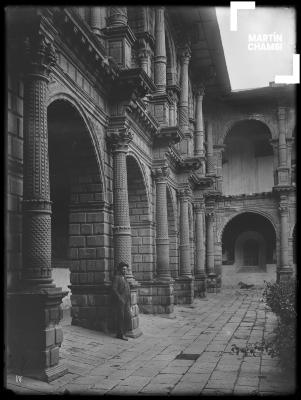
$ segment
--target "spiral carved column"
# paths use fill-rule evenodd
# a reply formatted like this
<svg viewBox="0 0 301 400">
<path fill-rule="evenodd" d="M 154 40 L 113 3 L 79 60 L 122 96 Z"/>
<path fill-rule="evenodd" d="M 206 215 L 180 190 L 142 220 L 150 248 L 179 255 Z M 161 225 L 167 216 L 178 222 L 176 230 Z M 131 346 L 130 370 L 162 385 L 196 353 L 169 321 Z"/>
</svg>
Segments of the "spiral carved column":
<svg viewBox="0 0 301 400">
<path fill-rule="evenodd" d="M 51 270 L 51 210 L 49 176 L 48 152 L 47 111 L 47 94 L 50 72 L 56 61 L 54 48 L 42 35 L 38 34 L 34 37 L 27 38 L 25 42 L 24 63 L 26 70 L 24 78 L 25 83 L 24 98 L 24 163 L 23 222 L 23 263 L 22 276 L 18 291 L 8 294 L 8 310 L 10 316 L 8 324 L 8 354 L 10 368 L 18 374 L 32 377 L 49 382 L 65 374 L 68 370 L 59 364 L 59 350 L 62 340 L 62 330 L 58 324 L 62 317 L 61 300 L 67 293 L 58 288 L 52 283 Z"/>
<path fill-rule="evenodd" d="M 110 16 L 108 20 L 108 25 L 111 26 L 126 26 L 127 24 L 128 19 L 127 16 L 127 7 L 123 7 L 114 6 L 110 7 Z"/>
<path fill-rule="evenodd" d="M 279 204 L 280 224 L 280 266 L 278 274 L 278 280 L 286 280 L 292 273 L 292 269 L 289 265 L 288 250 L 289 245 L 288 242 L 288 217 L 289 213 L 288 208 L 288 199 L 286 195 L 281 195 Z"/>
<path fill-rule="evenodd" d="M 176 292 L 176 304 L 190 304 L 193 302 L 194 294 L 194 280 L 192 275 L 191 266 L 191 250 L 189 230 L 189 213 L 188 209 L 191 196 L 191 189 L 187 187 L 179 191 L 180 207 L 180 243 L 179 247 L 180 257 L 180 272 L 175 284 Z"/>
<path fill-rule="evenodd" d="M 278 107 L 278 124 L 279 128 L 278 145 L 278 154 L 279 158 L 278 162 L 279 162 L 277 170 L 277 186 L 285 186 L 290 184 L 289 179 L 289 170 L 287 160 L 287 152 L 286 129 L 286 114 L 287 112 L 285 107 Z"/>
<path fill-rule="evenodd" d="M 156 240 L 157 258 L 157 277 L 159 280 L 166 281 L 171 279 L 169 264 L 169 242 L 168 229 L 167 206 L 166 179 L 169 173 L 167 166 L 162 168 L 157 168 L 153 170 L 153 175 L 155 179 L 156 183 L 156 228 L 157 236 Z"/>
<path fill-rule="evenodd" d="M 25 41 L 28 72 L 25 80 L 24 105 L 25 103 L 24 118 L 24 183 L 23 206 L 23 260 L 22 281 L 29 286 L 52 286 L 51 269 L 51 209 L 49 179 L 48 148 L 47 115 L 47 109 L 46 105 L 49 75 L 51 67 L 55 64 L 55 54 L 51 45 L 46 43 L 42 35 L 36 39 Z"/>
<path fill-rule="evenodd" d="M 101 31 L 104 27 L 105 29 L 105 7 L 91 7 L 91 13 L 90 24 L 92 31 L 97 35 L 100 39 L 102 34 Z"/>
<path fill-rule="evenodd" d="M 181 52 L 181 68 L 180 77 L 181 91 L 179 105 L 179 124 L 184 133 L 189 133 L 189 121 L 188 106 L 189 90 L 188 85 L 189 79 L 188 74 L 188 70 L 191 54 L 190 48 L 187 45 Z"/>
<path fill-rule="evenodd" d="M 203 112 L 203 108 L 204 88 L 203 86 L 199 86 L 195 89 L 196 99 L 196 115 L 195 136 L 195 156 L 204 156 L 204 129 Z"/>
<path fill-rule="evenodd" d="M 129 266 L 127 277 L 131 280 L 133 277 L 131 267 L 131 230 L 129 212 L 128 194 L 126 158 L 128 150 L 128 145 L 133 138 L 133 132 L 127 127 L 111 130 L 108 131 L 108 137 L 112 145 L 113 157 L 113 174 L 114 196 L 114 259 L 116 267 L 121 262 L 126 262 Z"/>
<path fill-rule="evenodd" d="M 110 129 L 107 132 L 108 141 L 111 143 L 113 155 L 113 173 L 114 219 L 114 225 L 113 229 L 114 239 L 114 261 L 116 266 L 121 262 L 126 262 L 129 266 L 126 277 L 131 287 L 131 307 L 132 313 L 129 330 L 126 335 L 134 338 L 139 337 L 142 333 L 139 327 L 139 309 L 137 304 L 138 290 L 139 285 L 133 276 L 131 264 L 131 246 L 132 246 L 128 196 L 127 171 L 126 158 L 129 144 L 133 138 L 133 133 L 127 123 L 122 128 Z"/>
<path fill-rule="evenodd" d="M 196 229 L 195 227 L 196 251 L 196 255 L 195 278 L 195 287 L 197 294 L 201 297 L 205 297 L 206 293 L 206 284 L 205 261 L 205 257 L 204 234 L 204 202 L 203 198 L 199 198 L 194 204 L 195 216 Z"/>
<path fill-rule="evenodd" d="M 214 172 L 215 167 L 214 164 L 213 145 L 212 126 L 212 125 L 211 121 L 208 122 L 207 131 L 207 174 L 210 175 L 214 175 L 215 170 Z"/>
<path fill-rule="evenodd" d="M 208 276 L 207 283 L 207 291 L 210 292 L 215 292 L 216 290 L 216 274 L 214 268 L 214 217 L 214 212 L 212 209 L 208 209 L 206 213 L 207 221 L 207 278 Z"/>
<path fill-rule="evenodd" d="M 165 11 L 164 7 L 156 7 L 155 12 L 155 45 L 154 68 L 154 81 L 157 87 L 157 93 L 166 93 L 166 56 L 165 33 L 165 17 L 164 13 Z"/>
<path fill-rule="evenodd" d="M 180 251 L 180 277 L 192 277 L 191 264 L 190 250 L 189 229 L 189 216 L 188 209 L 191 192 L 189 189 L 184 189 L 179 192 L 180 200 L 180 247 L 179 245 Z"/>
</svg>

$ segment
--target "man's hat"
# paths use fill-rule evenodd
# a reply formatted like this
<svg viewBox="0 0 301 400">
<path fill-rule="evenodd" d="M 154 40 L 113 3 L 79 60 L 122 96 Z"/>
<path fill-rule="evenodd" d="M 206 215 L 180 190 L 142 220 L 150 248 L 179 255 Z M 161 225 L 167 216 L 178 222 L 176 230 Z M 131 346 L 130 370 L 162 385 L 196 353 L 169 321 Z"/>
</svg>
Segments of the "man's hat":
<svg viewBox="0 0 301 400">
<path fill-rule="evenodd" d="M 128 264 L 124 262 L 120 262 L 117 266 L 117 270 L 120 271 L 123 267 L 127 267 L 128 269 L 129 265 Z"/>
</svg>

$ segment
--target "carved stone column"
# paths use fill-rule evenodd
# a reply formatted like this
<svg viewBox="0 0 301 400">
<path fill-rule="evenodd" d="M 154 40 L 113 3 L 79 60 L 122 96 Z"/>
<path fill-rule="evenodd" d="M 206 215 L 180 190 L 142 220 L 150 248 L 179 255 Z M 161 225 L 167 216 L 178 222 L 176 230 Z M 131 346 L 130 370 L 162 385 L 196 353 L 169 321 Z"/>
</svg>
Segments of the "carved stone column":
<svg viewBox="0 0 301 400">
<path fill-rule="evenodd" d="M 23 265 L 21 281 L 17 292 L 8 294 L 8 349 L 9 365 L 18 375 L 29 376 L 47 381 L 51 381 L 66 373 L 66 368 L 59 365 L 59 350 L 62 340 L 62 331 L 58 324 L 62 316 L 62 311 L 60 306 L 62 299 L 67 293 L 58 288 L 52 283 L 51 268 L 51 208 L 49 184 L 48 145 L 47 118 L 47 93 L 50 72 L 56 61 L 55 52 L 51 43 L 47 42 L 44 36 L 38 34 L 25 40 L 25 52 L 23 61 L 25 69 L 24 82 L 24 155 L 23 228 Z"/>
<path fill-rule="evenodd" d="M 225 148 L 225 146 L 223 145 L 214 145 L 216 162 L 215 168 L 216 172 L 217 182 L 217 190 L 221 192 L 222 192 L 222 184 L 223 180 L 222 175 L 222 154 Z"/>
<path fill-rule="evenodd" d="M 126 262 L 130 267 L 127 276 L 128 280 L 133 281 L 133 276 L 131 266 L 131 230 L 129 212 L 127 176 L 127 171 L 126 158 L 128 150 L 128 145 L 133 138 L 133 134 L 131 130 L 127 125 L 124 128 L 108 130 L 108 138 L 112 145 L 113 157 L 113 173 L 114 207 L 114 261 L 116 266 L 121 262 Z"/>
<path fill-rule="evenodd" d="M 292 275 L 292 269 L 289 263 L 288 250 L 289 246 L 288 239 L 289 234 L 288 229 L 288 217 L 289 213 L 288 208 L 288 199 L 286 195 L 280 195 L 279 209 L 280 219 L 280 267 L 278 273 L 278 280 L 282 281 L 288 279 L 288 277 Z"/>
<path fill-rule="evenodd" d="M 157 87 L 157 92 L 162 93 L 166 93 L 166 55 L 165 32 L 165 7 L 155 7 L 155 44 L 154 67 L 154 81 Z"/>
<path fill-rule="evenodd" d="M 134 338 L 139 337 L 142 333 L 139 328 L 139 310 L 137 304 L 138 282 L 134 279 L 131 266 L 131 248 L 132 244 L 128 197 L 127 172 L 126 157 L 128 150 L 128 145 L 133 138 L 133 133 L 126 122 L 123 127 L 112 129 L 108 129 L 107 134 L 108 139 L 112 146 L 113 156 L 113 173 L 114 219 L 114 225 L 113 229 L 114 239 L 114 262 L 116 266 L 122 261 L 127 263 L 129 266 L 126 277 L 129 282 L 131 289 L 131 307 L 132 311 L 131 326 L 127 335 Z"/>
<path fill-rule="evenodd" d="M 181 61 L 180 83 L 181 89 L 179 104 L 179 123 L 180 127 L 184 133 L 189 133 L 189 123 L 188 102 L 189 92 L 188 81 L 189 83 L 188 69 L 191 56 L 191 52 L 189 47 L 187 44 L 181 51 L 180 57 Z"/>
<path fill-rule="evenodd" d="M 289 185 L 289 169 L 287 163 L 287 154 L 286 131 L 286 107 L 278 107 L 278 123 L 279 131 L 278 144 L 279 164 L 277 170 L 277 186 Z"/>
<path fill-rule="evenodd" d="M 168 167 L 164 167 L 160 168 L 155 168 L 153 171 L 153 175 L 155 179 L 156 183 L 156 228 L 157 236 L 156 240 L 157 258 L 157 276 L 158 280 L 166 281 L 171 279 L 170 271 L 169 266 L 169 244 L 168 229 L 167 206 L 166 179 L 169 173 Z"/>
<path fill-rule="evenodd" d="M 191 264 L 190 250 L 189 231 L 189 216 L 188 209 L 191 192 L 189 189 L 183 189 L 179 191 L 180 201 L 180 247 L 179 245 L 180 253 L 180 277 L 192 277 Z"/>
<path fill-rule="evenodd" d="M 206 284 L 205 261 L 205 257 L 204 234 L 204 224 L 205 220 L 204 215 L 204 198 L 200 198 L 195 201 L 194 205 L 195 217 L 195 229 L 196 251 L 195 279 L 195 290 L 197 294 L 201 297 L 206 297 Z"/>
<path fill-rule="evenodd" d="M 270 139 L 270 143 L 272 147 L 273 151 L 273 170 L 274 184 L 276 187 L 277 183 L 277 172 L 279 156 L 278 153 L 278 140 L 276 139 Z"/>
<path fill-rule="evenodd" d="M 189 231 L 189 214 L 188 209 L 191 196 L 191 189 L 188 187 L 182 189 L 179 191 L 180 205 L 180 225 L 179 229 L 180 237 L 180 243 L 179 247 L 180 255 L 180 271 L 179 276 L 176 280 L 175 286 L 176 296 L 176 304 L 190 304 L 193 302 L 194 294 L 194 280 L 192 275 L 191 266 L 191 251 Z"/>
<path fill-rule="evenodd" d="M 91 12 L 90 25 L 93 32 L 100 38 L 102 35 L 101 30 L 106 27 L 105 26 L 105 7 L 91 7 Z"/>
<path fill-rule="evenodd" d="M 203 109 L 203 100 L 205 92 L 204 90 L 204 86 L 200 85 L 195 88 L 196 101 L 195 126 L 195 156 L 198 156 L 203 157 L 204 155 L 204 130 Z"/>
<path fill-rule="evenodd" d="M 207 128 L 207 175 L 214 175 L 214 165 L 213 146 L 212 125 L 211 121 L 208 121 Z"/>
<path fill-rule="evenodd" d="M 149 77 L 151 75 L 150 60 L 151 52 L 149 48 L 147 48 L 146 42 L 143 47 L 139 48 L 138 53 L 138 58 L 140 62 L 140 66 L 146 73 Z"/>
<path fill-rule="evenodd" d="M 110 15 L 108 21 L 109 26 L 126 26 L 127 24 L 128 19 L 127 16 L 127 7 L 110 6 Z"/>
<path fill-rule="evenodd" d="M 206 240 L 207 250 L 207 291 L 210 292 L 215 292 L 216 290 L 216 274 L 214 268 L 214 222 L 215 218 L 214 211 L 212 207 L 209 207 L 206 212 L 207 222 L 207 236 Z"/>
<path fill-rule="evenodd" d="M 85 7 L 77 7 L 77 11 L 80 17 L 84 20 L 86 19 L 86 16 Z"/>
</svg>

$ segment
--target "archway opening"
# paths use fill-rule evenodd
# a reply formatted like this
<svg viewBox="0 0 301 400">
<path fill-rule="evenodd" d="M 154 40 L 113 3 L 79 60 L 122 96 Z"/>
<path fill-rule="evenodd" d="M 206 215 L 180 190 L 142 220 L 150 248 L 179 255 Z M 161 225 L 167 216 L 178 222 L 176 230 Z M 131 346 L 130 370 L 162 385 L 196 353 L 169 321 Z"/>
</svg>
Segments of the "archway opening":
<svg viewBox="0 0 301 400">
<path fill-rule="evenodd" d="M 129 155 L 127 158 L 127 176 L 128 192 L 129 210 L 131 230 L 132 240 L 132 271 L 135 278 L 136 279 L 141 282 L 151 280 L 153 276 L 153 238 L 150 213 L 147 192 L 142 172 L 138 163 L 134 157 Z"/>
<path fill-rule="evenodd" d="M 261 122 L 253 120 L 239 121 L 234 125 L 225 138 L 225 150 L 223 153 L 222 163 L 223 191 L 225 195 L 229 195 L 250 194 L 271 191 L 274 184 L 273 173 L 273 151 L 270 143 L 271 135 L 270 131 L 266 125 Z"/>
<path fill-rule="evenodd" d="M 65 290 L 71 289 L 73 296 L 68 295 L 63 300 L 63 308 L 69 311 L 79 287 L 86 294 L 87 285 L 99 283 L 105 279 L 105 262 L 103 256 L 104 239 L 99 206 L 99 202 L 103 199 L 102 182 L 100 176 L 95 152 L 88 129 L 78 111 L 67 101 L 55 100 L 48 108 L 49 156 L 50 190 L 52 205 L 52 262 L 54 283 Z M 75 301 L 72 313 L 74 324 L 83 325 L 88 318 Z"/>
<path fill-rule="evenodd" d="M 234 286 L 240 281 L 262 285 L 264 280 L 276 279 L 276 236 L 274 227 L 268 219 L 260 214 L 253 212 L 244 212 L 231 219 L 226 225 L 222 234 L 222 278 L 224 286 Z"/>
</svg>

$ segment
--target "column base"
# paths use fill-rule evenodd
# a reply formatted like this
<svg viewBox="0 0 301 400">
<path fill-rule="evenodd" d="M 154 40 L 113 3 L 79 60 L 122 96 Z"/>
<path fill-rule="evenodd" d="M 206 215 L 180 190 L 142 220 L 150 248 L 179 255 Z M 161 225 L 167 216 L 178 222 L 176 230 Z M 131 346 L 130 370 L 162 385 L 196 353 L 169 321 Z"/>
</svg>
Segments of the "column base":
<svg viewBox="0 0 301 400">
<path fill-rule="evenodd" d="M 210 293 L 217 293 L 217 286 L 216 277 L 217 277 L 215 273 L 209 273 L 207 276 L 207 292 Z"/>
<path fill-rule="evenodd" d="M 202 298 L 206 297 L 206 277 L 205 275 L 201 277 L 195 277 L 194 286 L 194 297 L 197 297 Z"/>
<path fill-rule="evenodd" d="M 61 290 L 63 289 L 54 287 L 55 288 L 44 288 L 43 291 L 36 290 L 36 292 L 20 292 L 8 293 L 7 306 L 7 365 L 9 370 L 14 373 L 21 376 L 26 376 L 50 382 L 58 378 L 68 372 L 67 368 L 63 365 L 59 365 L 59 351 L 63 338 L 62 328 L 59 326 L 59 322 L 62 318 L 63 314 L 61 306 L 62 298 L 68 293 Z"/>
<path fill-rule="evenodd" d="M 72 306 L 71 311 L 72 320 L 71 324 L 89 329 L 100 331 L 107 333 L 114 330 L 115 326 L 114 315 L 111 302 L 112 301 L 111 282 L 105 282 L 101 284 L 87 285 L 70 285 L 69 287 L 72 293 L 71 298 L 71 302 Z"/>
<path fill-rule="evenodd" d="M 175 304 L 192 304 L 194 299 L 194 279 L 191 277 L 180 277 L 176 279 L 175 284 Z"/>
<path fill-rule="evenodd" d="M 169 281 L 154 280 L 150 282 L 142 282 L 139 291 L 139 308 L 141 312 L 148 314 L 172 314 L 174 310 L 174 282 L 171 278 Z"/>
<path fill-rule="evenodd" d="M 292 277 L 293 273 L 293 269 L 289 266 L 282 268 L 277 271 L 277 282 L 283 282 L 287 281 Z"/>
<path fill-rule="evenodd" d="M 133 338 L 137 338 L 143 334 L 139 327 L 139 316 L 138 295 L 138 291 L 140 287 L 140 283 L 139 283 L 133 279 L 130 283 L 131 297 L 131 309 L 132 315 L 130 323 L 130 329 L 126 335 Z"/>
</svg>

